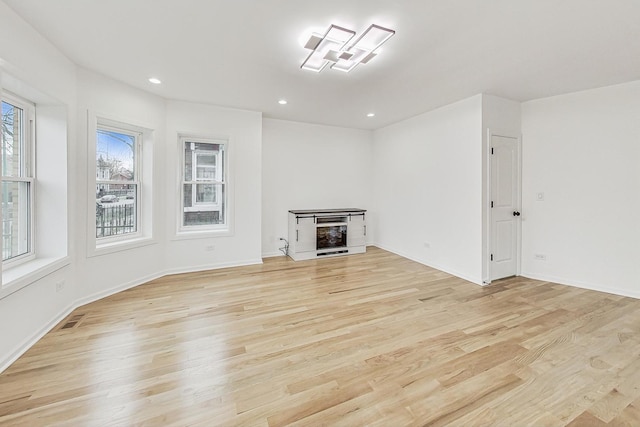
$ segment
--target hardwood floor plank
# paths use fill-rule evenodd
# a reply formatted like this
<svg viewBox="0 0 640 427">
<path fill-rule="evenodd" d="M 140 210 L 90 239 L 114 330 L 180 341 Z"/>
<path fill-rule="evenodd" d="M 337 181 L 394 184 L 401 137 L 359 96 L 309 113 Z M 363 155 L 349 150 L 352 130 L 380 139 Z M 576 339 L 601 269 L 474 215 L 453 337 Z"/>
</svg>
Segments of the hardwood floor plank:
<svg viewBox="0 0 640 427">
<path fill-rule="evenodd" d="M 570 427 L 605 427 L 607 424 L 601 420 L 587 412 L 586 412 L 575 418 L 572 422 L 567 425 Z"/>
<path fill-rule="evenodd" d="M 233 426 L 334 425 L 338 426 L 509 425 L 555 426 L 570 425 L 640 425 L 640 300 L 517 277 L 507 278 L 484 288 L 371 246 L 365 255 L 297 262 L 284 257 L 268 258 L 260 265 L 167 276 L 78 308 L 0 375 L 0 426 L 33 426 Z"/>
<path fill-rule="evenodd" d="M 638 425 L 638 419 L 640 419 L 640 399 L 636 399 L 634 402 L 629 405 L 622 411 L 612 420 L 608 424 L 612 426 L 618 426 L 633 427 Z"/>
</svg>

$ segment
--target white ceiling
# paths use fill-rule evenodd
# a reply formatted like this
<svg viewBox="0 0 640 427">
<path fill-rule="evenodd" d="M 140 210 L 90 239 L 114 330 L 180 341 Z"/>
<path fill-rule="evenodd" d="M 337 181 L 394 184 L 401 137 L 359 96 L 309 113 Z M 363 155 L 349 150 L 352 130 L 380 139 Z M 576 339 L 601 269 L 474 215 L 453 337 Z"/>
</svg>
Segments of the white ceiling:
<svg viewBox="0 0 640 427">
<path fill-rule="evenodd" d="M 486 93 L 521 101 L 640 79 L 640 0 L 191 0 L 3 0 L 78 65 L 167 98 L 215 104 L 263 112 L 266 117 L 367 129 L 377 128 L 479 93 Z M 359 34 L 372 23 L 396 29 L 396 34 L 383 47 L 379 57 L 347 74 L 327 68 L 319 74 L 299 69 L 308 52 L 299 42 L 312 31 L 324 32 L 331 23 L 353 29 Z M 153 87 L 146 78 L 157 75 L 164 83 Z M 286 107 L 276 103 L 281 97 L 288 100 Z M 366 118 L 368 112 L 376 112 L 375 118 Z"/>
</svg>

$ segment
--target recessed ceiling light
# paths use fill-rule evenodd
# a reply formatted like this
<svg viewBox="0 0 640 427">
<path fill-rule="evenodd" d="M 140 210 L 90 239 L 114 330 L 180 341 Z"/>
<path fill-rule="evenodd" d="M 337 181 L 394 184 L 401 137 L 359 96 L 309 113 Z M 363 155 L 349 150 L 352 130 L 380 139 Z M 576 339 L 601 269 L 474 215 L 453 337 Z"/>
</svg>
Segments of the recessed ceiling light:
<svg viewBox="0 0 640 427">
<path fill-rule="evenodd" d="M 148 79 L 149 82 L 155 84 L 159 84 L 163 83 L 157 78 L 153 77 Z"/>
<path fill-rule="evenodd" d="M 286 105 L 287 103 L 287 101 L 283 99 L 282 99 L 277 102 L 281 105 Z"/>
<path fill-rule="evenodd" d="M 367 117 L 374 117 L 375 115 L 375 113 L 369 113 L 368 112 Z"/>
</svg>

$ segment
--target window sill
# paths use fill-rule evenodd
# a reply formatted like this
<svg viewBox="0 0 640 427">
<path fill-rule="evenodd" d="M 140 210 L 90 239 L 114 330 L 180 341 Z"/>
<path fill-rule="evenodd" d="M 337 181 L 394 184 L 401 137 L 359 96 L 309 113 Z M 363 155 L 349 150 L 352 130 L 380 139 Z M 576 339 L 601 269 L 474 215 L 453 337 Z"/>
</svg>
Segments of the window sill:
<svg viewBox="0 0 640 427">
<path fill-rule="evenodd" d="M 38 258 L 7 269 L 2 272 L 2 286 L 0 290 L 0 300 L 15 292 L 70 264 L 70 260 L 68 256 L 62 256 L 60 257 L 54 257 Z"/>
<path fill-rule="evenodd" d="M 88 252 L 88 257 L 99 256 L 141 247 L 157 244 L 157 240 L 149 237 L 140 237 L 133 239 L 97 244 L 95 248 L 90 248 Z"/>
<path fill-rule="evenodd" d="M 228 228 L 224 229 L 199 230 L 195 231 L 180 231 L 173 236 L 171 240 L 176 241 L 182 240 L 201 239 L 211 238 L 218 237 L 226 237 L 233 236 L 232 230 Z"/>
</svg>

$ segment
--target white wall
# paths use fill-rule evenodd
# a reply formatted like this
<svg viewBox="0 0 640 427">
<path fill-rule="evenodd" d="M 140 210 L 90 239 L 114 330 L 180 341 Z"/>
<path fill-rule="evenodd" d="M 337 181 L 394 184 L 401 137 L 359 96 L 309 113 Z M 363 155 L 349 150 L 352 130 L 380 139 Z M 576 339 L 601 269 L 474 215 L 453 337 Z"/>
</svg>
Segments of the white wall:
<svg viewBox="0 0 640 427">
<path fill-rule="evenodd" d="M 263 150 L 262 199 L 263 213 L 262 252 L 264 256 L 280 255 L 278 248 L 284 245 L 277 239 L 281 237 L 288 239 L 287 222 L 287 212 L 292 209 L 358 208 L 371 209 L 371 189 L 372 133 L 369 131 L 309 124 L 271 119 L 263 119 Z M 367 221 L 371 222 L 373 212 L 368 212 Z"/>
<path fill-rule="evenodd" d="M 406 257 L 480 284 L 482 280 L 482 126 L 482 96 L 478 95 L 387 127 L 374 132 L 373 178 L 375 222 L 374 233 L 377 245 Z"/>
<path fill-rule="evenodd" d="M 75 296 L 83 301 L 89 301 L 155 277 L 162 271 L 164 251 L 162 246 L 165 216 L 163 207 L 164 199 L 165 176 L 162 172 L 164 163 L 164 145 L 165 101 L 161 98 L 86 70 L 79 68 L 77 81 L 78 93 L 78 157 L 74 170 L 75 178 L 79 184 L 77 190 L 78 202 L 74 209 L 79 215 L 79 220 L 75 224 L 78 251 L 77 264 L 78 288 Z M 153 130 L 153 140 L 143 144 L 145 161 L 143 165 L 145 186 L 142 190 L 151 191 L 152 206 L 146 205 L 141 206 L 148 212 L 151 207 L 153 214 L 153 229 L 149 231 L 154 240 L 147 245 L 119 250 L 104 254 L 93 253 L 95 239 L 89 238 L 89 221 L 93 219 L 95 202 L 95 188 L 92 183 L 95 179 L 95 172 L 87 166 L 95 163 L 95 155 L 89 146 L 95 143 L 88 121 L 95 121 L 97 116 Z"/>
<path fill-rule="evenodd" d="M 262 122 L 261 113 L 186 102 L 167 101 L 166 143 L 167 163 L 164 173 L 167 180 L 165 190 L 166 197 L 164 208 L 168 216 L 166 227 L 168 241 L 166 246 L 165 269 L 174 272 L 198 270 L 233 265 L 261 263 L 261 226 Z M 179 138 L 182 134 L 205 137 L 220 137 L 228 140 L 229 192 L 229 217 L 232 229 L 231 234 L 222 236 L 204 235 L 186 238 L 176 235 L 178 209 L 180 205 L 179 172 Z"/>
<path fill-rule="evenodd" d="M 75 204 L 74 183 L 75 178 L 65 165 L 74 161 L 76 144 L 74 128 L 76 111 L 76 66 L 29 26 L 4 3 L 0 2 L 0 57 L 0 79 L 3 87 L 34 101 L 40 106 L 46 106 L 46 122 L 36 132 L 44 131 L 53 137 L 41 142 L 57 147 L 56 160 L 60 163 L 56 178 L 46 190 L 56 193 L 55 212 L 63 214 L 68 211 L 68 217 L 58 218 L 61 222 L 38 221 L 43 225 L 55 223 L 63 231 L 67 229 L 65 223 L 72 224 L 79 218 L 74 211 L 66 208 Z M 39 272 L 28 285 L 11 294 L 7 288 L 0 290 L 0 366 L 1 371 L 50 328 L 63 312 L 69 308 L 74 297 L 73 292 L 75 285 L 74 266 L 67 261 L 56 264 L 55 268 Z M 55 232 L 49 234 L 43 243 L 46 254 L 64 258 L 67 253 L 66 236 L 62 245 L 50 244 Z M 62 292 L 56 292 L 56 283 L 64 281 L 68 287 Z M 39 196 L 38 202 L 46 202 L 51 194 Z M 71 255 L 73 255 L 73 230 L 70 231 Z"/>
<path fill-rule="evenodd" d="M 25 90 L 32 88 L 56 100 L 64 103 L 71 108 L 75 101 L 75 86 L 76 66 L 69 60 L 11 9 L 4 2 L 0 2 L 0 35 L 3 41 L 0 45 L 0 66 L 2 70 L 22 80 L 25 84 Z"/>
<path fill-rule="evenodd" d="M 640 227 L 638 223 L 640 208 L 640 88 L 640 82 L 636 82 L 528 102 L 522 105 L 523 150 L 523 219 L 522 274 L 529 277 L 569 284 L 640 298 Z M 546 261 L 534 260 L 534 254 L 546 254 Z M 537 201 L 536 194 L 544 192 L 544 201 Z"/>
</svg>

